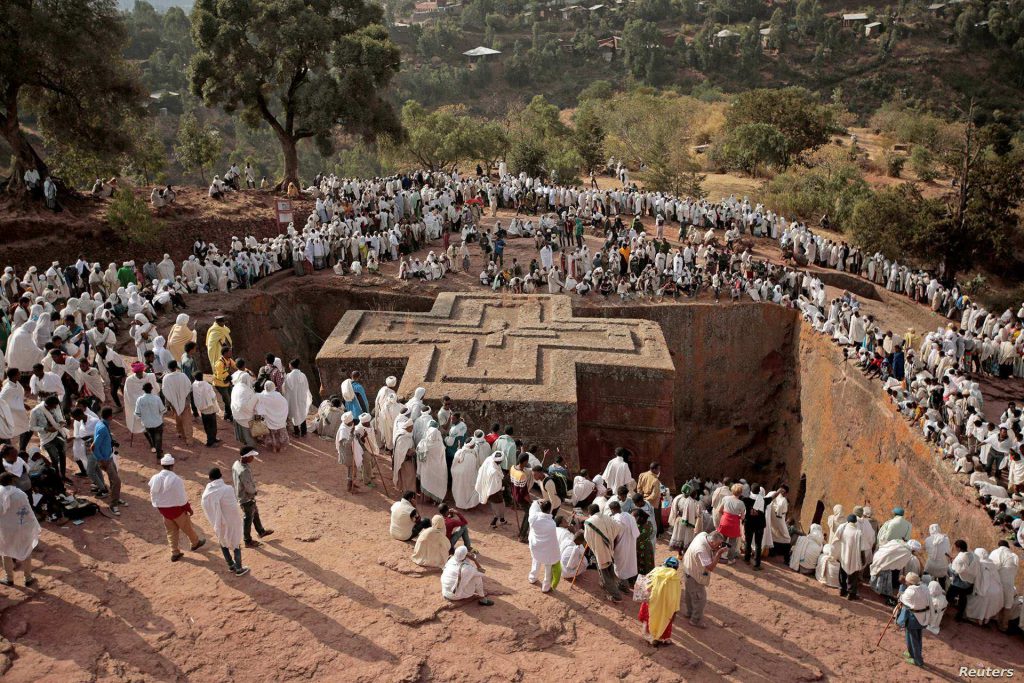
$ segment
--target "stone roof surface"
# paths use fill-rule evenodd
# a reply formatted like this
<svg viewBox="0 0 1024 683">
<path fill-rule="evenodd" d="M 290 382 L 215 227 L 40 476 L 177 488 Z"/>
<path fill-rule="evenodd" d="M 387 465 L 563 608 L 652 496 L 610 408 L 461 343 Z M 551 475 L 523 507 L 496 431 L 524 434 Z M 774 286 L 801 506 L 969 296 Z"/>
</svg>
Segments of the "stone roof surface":
<svg viewBox="0 0 1024 683">
<path fill-rule="evenodd" d="M 660 376 L 670 376 L 675 372 L 663 333 L 657 324 L 648 320 L 577 318 L 572 315 L 571 300 L 563 295 L 523 295 L 441 293 L 430 312 L 347 311 L 317 356 L 319 361 L 408 359 L 398 395 L 410 395 L 417 386 L 426 388 L 428 397 L 446 394 L 457 400 L 501 400 L 576 403 L 576 365 L 607 366 Z"/>
</svg>

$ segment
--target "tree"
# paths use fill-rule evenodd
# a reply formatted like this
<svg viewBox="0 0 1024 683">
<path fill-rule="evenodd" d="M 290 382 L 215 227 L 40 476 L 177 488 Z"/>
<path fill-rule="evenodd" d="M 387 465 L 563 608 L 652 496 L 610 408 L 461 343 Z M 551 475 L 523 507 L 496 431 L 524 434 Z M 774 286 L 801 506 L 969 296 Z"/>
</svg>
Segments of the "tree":
<svg viewBox="0 0 1024 683">
<path fill-rule="evenodd" d="M 458 107 L 451 106 L 428 112 L 417 102 L 408 100 L 402 108 L 401 121 L 406 134 L 400 148 L 404 155 L 418 165 L 431 170 L 450 170 L 459 162 L 472 156 L 473 148 L 473 129 L 472 120 Z"/>
<path fill-rule="evenodd" d="M 747 123 L 764 123 L 772 125 L 786 137 L 787 161 L 806 150 L 812 150 L 828 142 L 830 134 L 836 130 L 833 111 L 819 102 L 814 94 L 800 87 L 789 87 L 781 89 L 756 89 L 743 92 L 736 97 L 726 116 L 725 130 L 729 131 Z"/>
<path fill-rule="evenodd" d="M 789 40 L 789 30 L 788 23 L 781 7 L 777 7 L 771 16 L 769 27 L 769 43 L 773 48 L 783 52 L 788 44 Z"/>
<path fill-rule="evenodd" d="M 592 173 L 605 162 L 604 147 L 605 133 L 597 109 L 598 105 L 586 99 L 581 106 L 577 108 L 573 114 L 573 125 L 572 138 L 574 146 L 581 160 L 583 169 L 588 173 Z"/>
<path fill-rule="evenodd" d="M 944 211 L 941 201 L 924 198 L 919 189 L 907 182 L 898 186 L 886 188 L 866 195 L 855 203 L 848 224 L 848 230 L 855 241 L 867 252 L 877 251 L 892 259 L 918 258 L 930 251 L 936 227 L 942 224 Z"/>
<path fill-rule="evenodd" d="M 640 175 L 647 189 L 672 193 L 678 195 L 696 195 L 694 186 L 699 166 L 690 152 L 696 119 L 705 113 L 705 105 L 693 99 L 664 94 L 657 95 L 649 91 L 637 90 L 633 92 L 617 95 L 600 110 L 603 126 L 607 133 L 607 147 L 609 152 L 633 167 L 643 169 Z"/>
<path fill-rule="evenodd" d="M 755 176 L 760 168 L 772 166 L 783 167 L 787 164 L 787 139 L 774 125 L 762 123 L 750 123 L 738 126 L 728 131 L 722 140 L 712 151 L 712 158 L 732 170 L 739 170 Z"/>
<path fill-rule="evenodd" d="M 203 128 L 193 113 L 187 113 L 181 117 L 174 150 L 176 158 L 186 171 L 198 171 L 205 186 L 205 171 L 213 165 L 220 156 L 222 149 L 222 139 L 216 130 Z"/>
<path fill-rule="evenodd" d="M 133 189 L 130 185 L 126 184 L 115 192 L 107 210 L 107 221 L 111 228 L 131 244 L 145 246 L 154 242 L 163 228 L 163 224 L 152 216 L 146 202 L 135 196 Z"/>
<path fill-rule="evenodd" d="M 627 21 L 623 30 L 622 39 L 625 65 L 634 78 L 652 84 L 659 83 L 663 76 L 664 50 L 661 44 L 661 34 L 656 24 L 649 21 L 635 19 Z"/>
<path fill-rule="evenodd" d="M 255 127 L 261 119 L 276 133 L 285 160 L 281 186 L 299 182 L 298 141 L 312 137 L 323 154 L 330 153 L 336 127 L 368 139 L 382 132 L 398 136 L 400 128 L 395 111 L 383 97 L 385 87 L 399 69 L 399 51 L 382 25 L 382 7 L 366 0 L 249 0 L 245 2 L 197 0 L 191 16 L 196 51 L 191 64 L 191 89 L 208 105 L 221 105 L 229 114 L 239 110 L 247 124 Z"/>
<path fill-rule="evenodd" d="M 131 139 L 122 121 L 141 112 L 142 90 L 121 54 L 126 40 L 123 22 L 114 0 L 4 0 L 0 6 L 0 132 L 12 151 L 13 161 L 11 176 L 20 179 L 26 169 L 35 168 L 43 177 L 50 171 L 23 128 L 24 117 L 35 115 L 42 134 L 84 154 L 100 158 L 112 158 L 130 148 Z M 21 181 L 8 184 L 10 190 L 23 189 Z"/>
</svg>

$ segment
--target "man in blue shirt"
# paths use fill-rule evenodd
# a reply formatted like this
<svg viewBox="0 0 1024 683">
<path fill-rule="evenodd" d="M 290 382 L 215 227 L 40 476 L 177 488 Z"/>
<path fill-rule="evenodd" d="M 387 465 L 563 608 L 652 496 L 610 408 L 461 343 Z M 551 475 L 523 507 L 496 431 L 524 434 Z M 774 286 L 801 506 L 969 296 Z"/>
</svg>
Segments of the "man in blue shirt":
<svg viewBox="0 0 1024 683">
<path fill-rule="evenodd" d="M 101 420 L 96 424 L 93 436 L 92 455 L 99 470 L 108 476 L 110 491 L 110 510 L 116 516 L 120 515 L 119 507 L 128 504 L 120 498 L 121 488 L 121 482 L 113 456 L 114 443 L 110 431 L 110 420 L 112 416 L 112 408 L 104 407 L 101 412 Z"/>
</svg>

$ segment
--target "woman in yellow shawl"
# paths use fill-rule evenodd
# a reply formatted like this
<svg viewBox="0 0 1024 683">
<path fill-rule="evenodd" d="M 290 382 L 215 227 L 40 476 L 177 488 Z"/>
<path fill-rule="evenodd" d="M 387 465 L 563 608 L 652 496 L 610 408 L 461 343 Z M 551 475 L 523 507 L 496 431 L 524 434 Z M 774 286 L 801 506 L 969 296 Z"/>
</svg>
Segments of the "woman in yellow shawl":
<svg viewBox="0 0 1024 683">
<path fill-rule="evenodd" d="M 166 346 L 173 359 L 180 364 L 186 343 L 190 341 L 194 342 L 198 339 L 196 331 L 189 328 L 188 325 L 190 318 L 187 314 L 182 313 L 177 316 L 176 322 L 167 335 Z"/>
<path fill-rule="evenodd" d="M 451 544 L 446 535 L 444 519 L 441 515 L 434 515 L 431 520 L 431 528 L 424 529 L 417 538 L 412 558 L 415 563 L 423 567 L 443 568 L 448 560 Z"/>
<path fill-rule="evenodd" d="M 664 565 L 653 570 L 647 576 L 649 596 L 641 605 L 638 618 L 644 625 L 644 636 L 655 647 L 669 644 L 672 632 L 672 623 L 675 613 L 679 610 L 682 589 L 678 568 L 678 558 L 670 557 L 665 560 Z"/>
</svg>

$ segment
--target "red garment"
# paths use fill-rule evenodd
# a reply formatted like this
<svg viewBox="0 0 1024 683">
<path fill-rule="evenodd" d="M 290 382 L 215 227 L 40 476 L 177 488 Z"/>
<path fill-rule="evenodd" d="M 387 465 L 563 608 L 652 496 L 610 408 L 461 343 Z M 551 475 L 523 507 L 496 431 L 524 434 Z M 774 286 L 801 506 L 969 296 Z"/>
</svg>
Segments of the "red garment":
<svg viewBox="0 0 1024 683">
<path fill-rule="evenodd" d="M 173 520 L 179 517 L 182 513 L 186 513 L 192 515 L 193 511 L 189 503 L 184 504 L 186 505 L 180 506 L 157 508 L 161 515 L 169 520 Z"/>
<path fill-rule="evenodd" d="M 494 442 L 501 436 L 497 433 L 493 432 L 488 434 L 484 437 L 486 442 L 493 447 Z"/>
<path fill-rule="evenodd" d="M 646 625 L 645 629 L 649 634 L 649 603 L 645 601 L 641 603 L 638 615 L 638 620 Z M 672 622 L 674 619 L 675 613 L 664 631 L 661 635 L 656 635 L 653 637 L 657 640 L 667 640 L 671 638 L 672 634 Z"/>
<path fill-rule="evenodd" d="M 451 511 L 453 516 L 451 517 L 444 517 L 444 521 L 446 530 L 446 536 L 450 539 L 454 530 L 460 527 L 468 526 L 468 522 L 462 514 L 456 511 Z"/>
<path fill-rule="evenodd" d="M 727 538 L 738 538 L 741 534 L 741 516 L 727 512 L 723 510 L 721 516 L 717 530 Z"/>
</svg>

